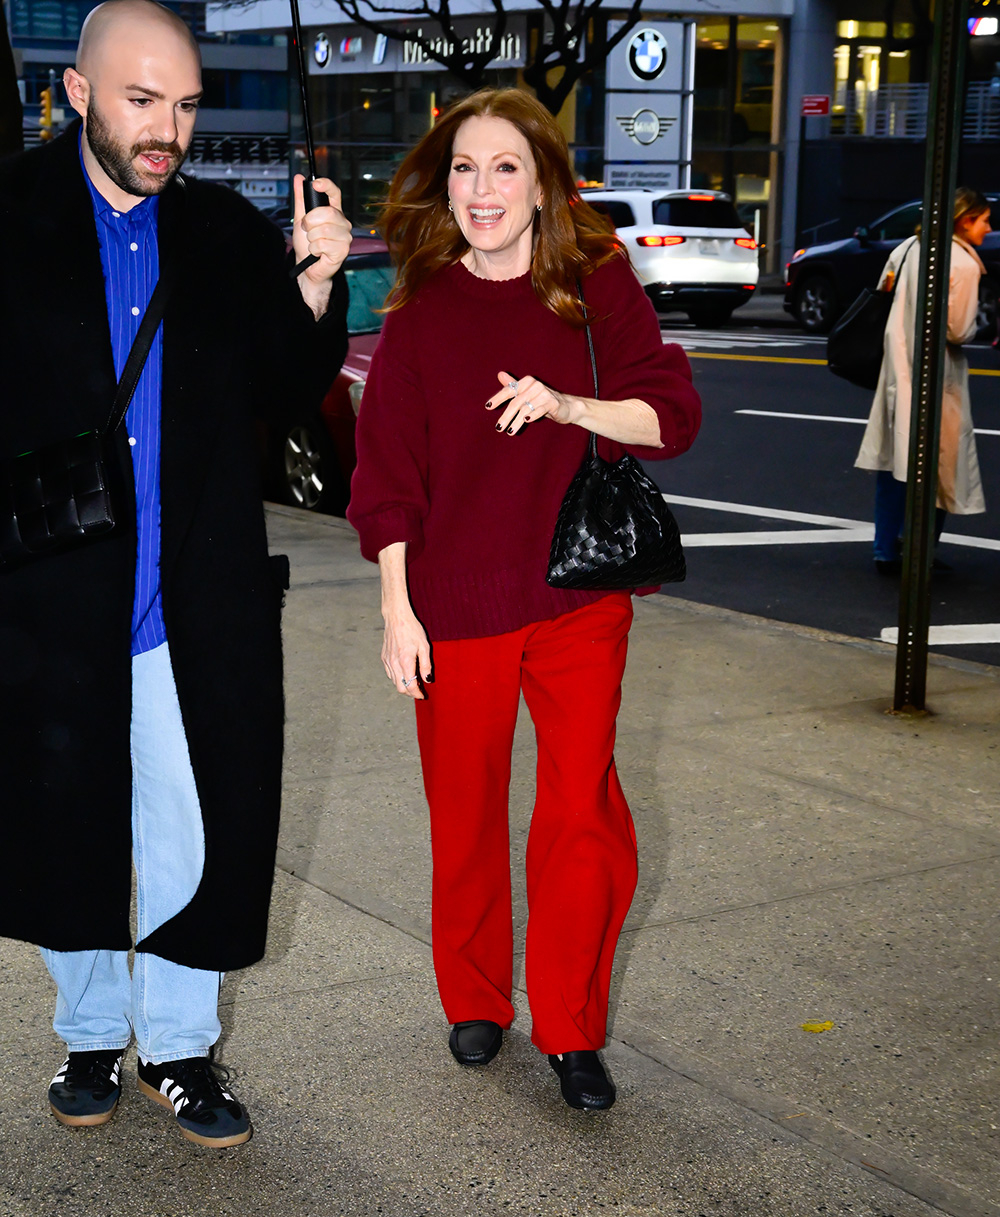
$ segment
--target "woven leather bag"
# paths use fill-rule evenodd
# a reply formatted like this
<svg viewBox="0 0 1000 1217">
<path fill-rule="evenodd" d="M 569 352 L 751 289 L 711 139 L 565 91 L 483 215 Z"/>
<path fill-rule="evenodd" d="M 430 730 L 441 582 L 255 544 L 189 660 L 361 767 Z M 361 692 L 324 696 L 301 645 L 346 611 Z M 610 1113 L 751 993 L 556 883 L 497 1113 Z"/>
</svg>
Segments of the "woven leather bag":
<svg viewBox="0 0 1000 1217">
<path fill-rule="evenodd" d="M 0 569 L 9 569 L 82 541 L 101 536 L 114 528 L 112 479 L 117 458 L 110 437 L 95 431 L 57 442 L 0 464 Z"/>
<path fill-rule="evenodd" d="M 161 274 L 125 364 L 105 430 L 91 431 L 0 462 L 0 571 L 5 572 L 35 560 L 105 536 L 115 528 L 115 502 L 125 490 L 114 434 L 121 425 L 162 317 L 172 278 Z"/>
<path fill-rule="evenodd" d="M 686 565 L 678 526 L 661 493 L 634 457 L 627 453 L 613 463 L 599 457 L 595 435 L 591 433 L 587 454 L 565 494 L 558 516 L 551 546 L 547 582 L 554 587 L 582 590 L 623 590 L 685 580 Z M 596 398 L 599 398 L 597 365 L 589 322 L 586 327 Z"/>
</svg>

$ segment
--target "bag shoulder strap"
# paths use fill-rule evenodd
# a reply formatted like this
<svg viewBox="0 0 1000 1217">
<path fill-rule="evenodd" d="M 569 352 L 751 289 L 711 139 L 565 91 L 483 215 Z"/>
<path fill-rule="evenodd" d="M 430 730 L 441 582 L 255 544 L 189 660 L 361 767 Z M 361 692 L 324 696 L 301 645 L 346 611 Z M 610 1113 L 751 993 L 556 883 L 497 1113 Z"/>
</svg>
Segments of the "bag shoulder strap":
<svg viewBox="0 0 1000 1217">
<path fill-rule="evenodd" d="M 578 294 L 583 310 L 586 334 L 591 364 L 595 395 L 595 399 L 599 399 L 598 375 L 595 351 L 590 324 L 588 319 L 585 299 L 581 280 L 577 279 Z M 597 450 L 596 433 L 591 432 L 589 446 L 590 457 L 596 456 Z"/>
<path fill-rule="evenodd" d="M 162 270 L 129 353 L 119 381 L 107 426 L 107 433 L 114 433 L 123 422 L 156 333 L 164 314 L 167 301 L 173 284 L 174 268 L 168 264 Z"/>
<path fill-rule="evenodd" d="M 900 262 L 894 277 L 893 290 L 894 293 L 904 266 L 905 265 L 910 253 L 919 243 L 919 236 L 914 236 L 911 240 Z"/>
</svg>

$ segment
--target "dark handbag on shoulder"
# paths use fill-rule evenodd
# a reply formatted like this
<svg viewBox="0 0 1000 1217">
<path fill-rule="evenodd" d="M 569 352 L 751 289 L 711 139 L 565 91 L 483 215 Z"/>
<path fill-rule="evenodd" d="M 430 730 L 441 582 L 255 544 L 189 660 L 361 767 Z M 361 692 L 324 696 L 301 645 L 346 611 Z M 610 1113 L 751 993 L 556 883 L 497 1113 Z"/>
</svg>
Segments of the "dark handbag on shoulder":
<svg viewBox="0 0 1000 1217">
<path fill-rule="evenodd" d="M 559 512 L 551 547 L 547 583 L 554 587 L 581 590 L 625 590 L 685 580 L 686 565 L 678 526 L 661 493 L 634 457 L 627 453 L 613 463 L 599 457 L 595 433 L 591 433 L 587 454 L 566 493 Z M 593 377 L 595 398 L 599 398 L 597 365 L 589 321 L 586 328 Z M 578 285 L 581 302 L 583 298 L 582 286 Z"/>
<path fill-rule="evenodd" d="M 8 571 L 31 561 L 98 539 L 115 529 L 116 503 L 124 489 L 123 476 L 116 446 L 116 433 L 123 422 L 165 308 L 171 285 L 170 276 L 161 274 L 123 369 L 106 428 L 85 433 L 0 461 L 0 571 Z"/>
<path fill-rule="evenodd" d="M 830 332 L 827 345 L 827 360 L 830 372 L 860 387 L 874 391 L 877 387 L 883 358 L 885 329 L 894 298 L 899 276 L 915 241 L 903 257 L 892 288 L 888 290 L 875 290 L 864 288 Z"/>
</svg>

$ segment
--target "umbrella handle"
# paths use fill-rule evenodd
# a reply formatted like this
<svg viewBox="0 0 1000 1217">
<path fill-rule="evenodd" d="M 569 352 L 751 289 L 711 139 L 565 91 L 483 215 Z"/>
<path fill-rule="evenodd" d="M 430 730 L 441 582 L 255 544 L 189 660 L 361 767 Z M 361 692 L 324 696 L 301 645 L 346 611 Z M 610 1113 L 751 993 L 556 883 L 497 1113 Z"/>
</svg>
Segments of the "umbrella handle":
<svg viewBox="0 0 1000 1217">
<path fill-rule="evenodd" d="M 329 198 L 314 187 L 315 178 L 306 178 L 303 182 L 304 211 L 308 212 L 316 208 L 329 205 Z M 293 277 L 296 277 L 320 259 L 315 255 L 309 255 L 294 266 L 293 271 Z"/>
</svg>

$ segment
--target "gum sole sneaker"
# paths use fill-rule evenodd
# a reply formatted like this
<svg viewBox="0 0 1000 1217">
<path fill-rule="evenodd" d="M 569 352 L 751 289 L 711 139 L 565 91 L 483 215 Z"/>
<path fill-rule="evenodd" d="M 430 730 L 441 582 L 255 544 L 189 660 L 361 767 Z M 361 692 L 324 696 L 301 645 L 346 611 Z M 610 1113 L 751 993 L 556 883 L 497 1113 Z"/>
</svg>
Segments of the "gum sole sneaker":
<svg viewBox="0 0 1000 1217">
<path fill-rule="evenodd" d="M 85 1127 L 101 1125 L 111 1120 L 121 1096 L 120 1071 L 125 1049 L 82 1052 L 71 1052 L 49 1087 L 48 1096 L 52 1112 L 62 1124 L 72 1127 Z"/>
<path fill-rule="evenodd" d="M 247 1111 L 221 1083 L 228 1080 L 228 1072 L 205 1057 L 194 1057 L 157 1064 L 138 1062 L 138 1088 L 147 1096 L 173 1111 L 182 1135 L 194 1143 L 215 1148 L 225 1148 L 246 1143 L 252 1135 L 252 1128 Z"/>
</svg>

